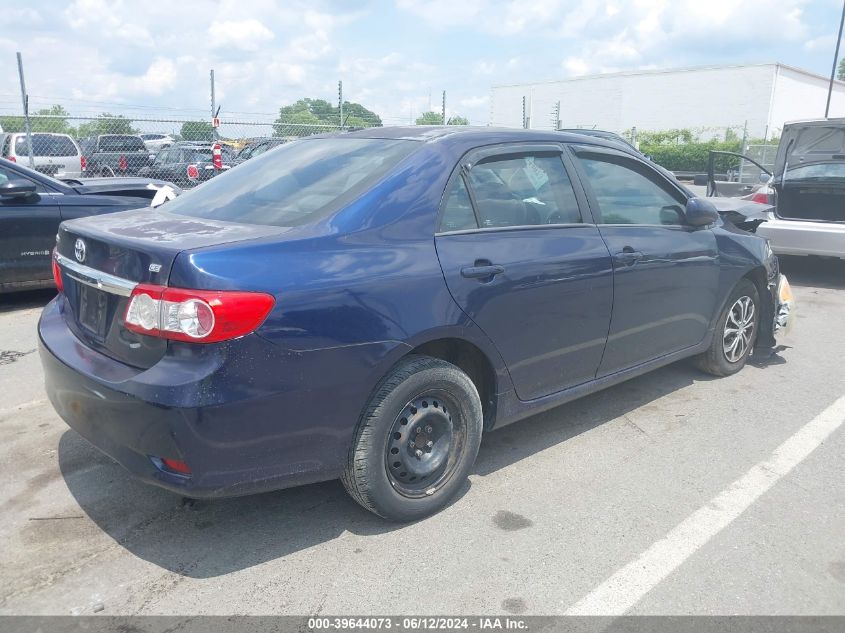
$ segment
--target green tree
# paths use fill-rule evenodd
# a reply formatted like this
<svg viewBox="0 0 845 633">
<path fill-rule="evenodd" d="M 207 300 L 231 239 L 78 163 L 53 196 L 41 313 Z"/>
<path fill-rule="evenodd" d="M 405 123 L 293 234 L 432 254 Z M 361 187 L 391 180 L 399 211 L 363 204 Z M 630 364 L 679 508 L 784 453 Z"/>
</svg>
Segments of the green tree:
<svg viewBox="0 0 845 633">
<path fill-rule="evenodd" d="M 839 63 L 837 77 L 841 81 L 845 81 L 845 58 L 842 58 Z"/>
<path fill-rule="evenodd" d="M 428 111 L 421 114 L 415 121 L 416 125 L 442 125 L 443 121 L 441 113 L 436 112 L 432 111 Z"/>
<path fill-rule="evenodd" d="M 101 113 L 96 119 L 83 123 L 79 126 L 78 135 L 81 138 L 106 134 L 137 134 L 139 131 L 132 127 L 132 120 L 122 115 L 113 115 L 109 113 Z"/>
<path fill-rule="evenodd" d="M 209 141 L 213 139 L 213 131 L 214 129 L 210 123 L 206 121 L 187 121 L 182 124 L 180 131 L 180 136 L 181 140 L 190 141 Z"/>
<path fill-rule="evenodd" d="M 469 125 L 469 120 L 465 117 L 458 115 L 453 115 L 447 120 L 447 125 L 465 125 L 463 126 Z"/>
<path fill-rule="evenodd" d="M 281 107 L 279 111 L 279 116 L 274 123 L 274 134 L 278 136 L 304 136 L 325 131 L 330 128 L 318 126 L 337 126 L 341 125 L 339 109 L 323 99 L 303 98 L 290 105 Z M 382 122 L 379 116 L 358 103 L 345 101 L 343 105 L 344 127 L 362 127 L 381 126 Z"/>
<path fill-rule="evenodd" d="M 41 109 L 31 114 L 30 119 L 31 128 L 32 132 L 50 132 L 57 133 L 74 134 L 75 130 L 68 123 L 65 117 L 69 117 L 69 113 L 60 105 L 56 104 L 48 108 Z M 7 132 L 25 132 L 25 119 L 21 116 L 4 116 L 0 118 L 0 125 Z"/>
</svg>

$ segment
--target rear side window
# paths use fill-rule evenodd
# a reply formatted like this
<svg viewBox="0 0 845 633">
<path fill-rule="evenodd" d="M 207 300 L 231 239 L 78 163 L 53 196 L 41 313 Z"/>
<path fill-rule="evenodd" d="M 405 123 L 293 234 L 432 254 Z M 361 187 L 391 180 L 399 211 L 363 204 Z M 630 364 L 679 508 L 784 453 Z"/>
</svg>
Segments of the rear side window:
<svg viewBox="0 0 845 633">
<path fill-rule="evenodd" d="M 469 180 L 475 197 L 479 222 L 482 228 L 535 225 L 547 225 L 577 223 L 582 221 L 574 191 L 559 154 L 495 158 L 475 165 L 469 173 Z"/>
<path fill-rule="evenodd" d="M 99 151 L 104 152 L 135 152 L 146 151 L 146 147 L 141 139 L 135 136 L 111 135 L 105 135 L 100 137 L 99 142 Z"/>
<path fill-rule="evenodd" d="M 284 145 L 279 151 L 269 152 L 250 160 L 165 204 L 162 209 L 171 213 L 235 222 L 282 226 L 295 226 L 312 222 L 361 194 L 403 159 L 420 146 L 417 141 L 384 139 L 338 138 L 304 139 Z"/>
<path fill-rule="evenodd" d="M 31 135 L 32 148 L 33 156 L 50 156 L 54 157 L 71 156 L 75 156 L 79 153 L 72 140 L 68 136 L 35 133 Z M 16 138 L 15 149 L 15 153 L 19 156 L 28 156 L 27 141 L 25 134 Z"/>
<path fill-rule="evenodd" d="M 473 229 L 477 228 L 477 223 L 470 197 L 463 178 L 459 176 L 453 181 L 447 194 L 440 225 L 440 232 L 446 232 Z"/>
<path fill-rule="evenodd" d="M 578 159 L 586 172 L 586 176 L 600 207 L 601 224 L 663 225 L 683 225 L 682 217 L 684 202 L 679 193 L 673 194 L 659 184 L 657 175 L 627 159 L 595 154 L 579 155 Z"/>
</svg>

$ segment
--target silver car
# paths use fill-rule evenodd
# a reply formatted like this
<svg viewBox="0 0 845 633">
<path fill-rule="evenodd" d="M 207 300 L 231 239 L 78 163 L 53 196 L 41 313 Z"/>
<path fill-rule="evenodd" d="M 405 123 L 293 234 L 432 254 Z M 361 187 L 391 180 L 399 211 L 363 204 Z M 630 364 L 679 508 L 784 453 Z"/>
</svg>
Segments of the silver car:
<svg viewBox="0 0 845 633">
<path fill-rule="evenodd" d="M 845 118 L 790 122 L 784 126 L 773 170 L 766 184 L 745 197 L 756 202 L 768 203 L 774 207 L 756 233 L 769 239 L 774 253 L 786 255 L 810 255 L 834 257 L 845 259 Z M 709 172 L 709 194 L 714 195 L 737 195 L 729 190 L 732 183 L 715 181 L 712 157 Z M 741 157 L 755 165 L 761 167 L 750 158 Z"/>
<path fill-rule="evenodd" d="M 85 161 L 75 140 L 67 134 L 47 133 L 31 133 L 33 166 L 36 171 L 60 179 L 77 179 L 83 176 Z M 30 167 L 29 150 L 27 144 L 27 135 L 23 133 L 6 133 L 3 137 L 0 155 L 8 160 Z"/>
</svg>

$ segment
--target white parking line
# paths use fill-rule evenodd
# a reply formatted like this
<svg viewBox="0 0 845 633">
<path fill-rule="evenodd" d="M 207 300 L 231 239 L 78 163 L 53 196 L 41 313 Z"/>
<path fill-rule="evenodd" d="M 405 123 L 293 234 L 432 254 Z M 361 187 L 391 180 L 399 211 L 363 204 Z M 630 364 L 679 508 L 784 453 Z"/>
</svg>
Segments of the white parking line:
<svg viewBox="0 0 845 633">
<path fill-rule="evenodd" d="M 638 557 L 619 570 L 566 611 L 566 615 L 621 615 L 626 612 L 712 538 L 739 516 L 752 504 L 819 446 L 845 422 L 845 396 L 843 396 L 780 445 L 767 460 L 758 463 L 729 487 L 674 528 L 661 540 L 656 542 Z"/>
</svg>

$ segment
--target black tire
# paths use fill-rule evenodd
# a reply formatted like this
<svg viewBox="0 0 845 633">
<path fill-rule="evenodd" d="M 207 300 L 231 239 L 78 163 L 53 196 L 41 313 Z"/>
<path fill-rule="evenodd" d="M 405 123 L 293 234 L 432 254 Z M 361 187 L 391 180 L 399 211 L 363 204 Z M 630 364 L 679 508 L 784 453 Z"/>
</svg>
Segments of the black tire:
<svg viewBox="0 0 845 633">
<path fill-rule="evenodd" d="M 736 373 L 744 367 L 755 345 L 758 333 L 761 308 L 758 290 L 750 280 L 742 279 L 731 293 L 715 325 L 713 340 L 707 350 L 693 359 L 698 368 L 709 374 L 722 377 Z M 746 323 L 741 316 L 744 304 L 748 301 L 754 306 L 750 322 Z M 733 329 L 737 330 L 737 334 L 732 334 Z M 739 333 L 740 329 L 744 332 L 744 336 Z"/>
<path fill-rule="evenodd" d="M 451 501 L 463 485 L 476 459 L 482 435 L 482 407 L 476 387 L 465 373 L 450 363 L 427 356 L 411 355 L 402 360 L 382 379 L 364 410 L 358 423 L 342 481 L 352 498 L 365 508 L 386 519 L 399 522 L 414 521 L 436 513 Z"/>
<path fill-rule="evenodd" d="M 115 175 L 114 170 L 107 166 L 103 166 L 100 170 L 100 176 L 103 177 L 114 177 Z"/>
</svg>

